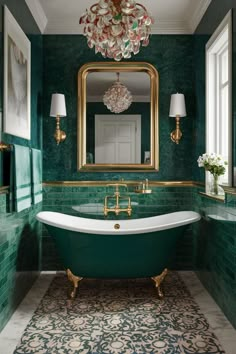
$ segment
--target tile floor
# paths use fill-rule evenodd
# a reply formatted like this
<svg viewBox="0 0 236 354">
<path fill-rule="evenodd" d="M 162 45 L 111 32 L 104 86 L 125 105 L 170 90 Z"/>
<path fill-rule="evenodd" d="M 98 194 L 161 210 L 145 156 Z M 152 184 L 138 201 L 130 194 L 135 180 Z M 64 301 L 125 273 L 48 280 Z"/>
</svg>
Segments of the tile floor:
<svg viewBox="0 0 236 354">
<path fill-rule="evenodd" d="M 25 327 L 31 318 L 33 313 L 35 310 L 50 284 L 55 274 L 56 273 L 42 273 L 41 275 L 13 315 L 9 322 L 0 334 L 0 354 L 12 354 L 21 337 Z M 227 320 L 219 308 L 203 287 L 197 277 L 193 272 L 179 272 L 181 276 L 195 300 L 197 302 L 208 321 L 211 327 L 214 331 L 227 354 L 236 354 L 236 331 Z"/>
</svg>

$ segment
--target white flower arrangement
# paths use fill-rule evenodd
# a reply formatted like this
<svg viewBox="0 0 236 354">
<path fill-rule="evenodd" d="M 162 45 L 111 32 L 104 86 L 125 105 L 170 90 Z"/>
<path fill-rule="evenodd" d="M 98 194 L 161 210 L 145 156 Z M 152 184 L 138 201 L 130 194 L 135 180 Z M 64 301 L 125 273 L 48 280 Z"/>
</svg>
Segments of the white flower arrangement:
<svg viewBox="0 0 236 354">
<path fill-rule="evenodd" d="M 200 155 L 197 161 L 199 167 L 203 167 L 208 171 L 214 176 L 219 176 L 224 174 L 226 170 L 225 166 L 228 164 L 227 161 L 225 161 L 221 155 L 214 153 L 209 153 L 211 154 L 204 153 L 201 157 Z"/>
</svg>

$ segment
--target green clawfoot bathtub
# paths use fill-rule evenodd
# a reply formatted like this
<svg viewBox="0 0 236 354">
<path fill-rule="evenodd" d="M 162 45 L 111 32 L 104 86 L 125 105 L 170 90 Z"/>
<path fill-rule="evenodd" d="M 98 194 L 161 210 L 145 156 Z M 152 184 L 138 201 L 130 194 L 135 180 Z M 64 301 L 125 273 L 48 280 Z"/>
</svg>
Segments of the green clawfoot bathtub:
<svg viewBox="0 0 236 354">
<path fill-rule="evenodd" d="M 74 297 L 80 280 L 85 277 L 90 278 L 133 278 L 150 277 L 154 280 L 159 296 L 163 296 L 160 286 L 167 272 L 167 268 L 171 266 L 175 252 L 176 246 L 176 242 L 187 225 L 200 220 L 200 215 L 192 211 L 183 211 L 147 218 L 123 220 L 97 220 L 67 215 L 55 212 L 50 212 L 44 211 L 37 214 L 37 220 L 45 224 L 49 232 L 54 239 L 63 264 L 67 272 L 68 278 L 73 282 L 74 288 L 70 297 Z"/>
</svg>

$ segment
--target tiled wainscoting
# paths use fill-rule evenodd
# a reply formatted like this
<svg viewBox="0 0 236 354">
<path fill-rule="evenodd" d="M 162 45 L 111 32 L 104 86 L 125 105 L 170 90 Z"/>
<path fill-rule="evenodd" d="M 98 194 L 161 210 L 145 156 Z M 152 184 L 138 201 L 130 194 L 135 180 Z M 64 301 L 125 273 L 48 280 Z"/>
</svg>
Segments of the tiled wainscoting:
<svg viewBox="0 0 236 354">
<path fill-rule="evenodd" d="M 18 305 L 24 297 L 34 282 L 38 275 L 41 263 L 41 240 L 42 228 L 40 224 L 36 221 L 35 216 L 42 208 L 42 203 L 25 210 L 19 213 L 7 213 L 8 197 L 8 193 L 2 193 L 0 196 L 0 278 L 0 331 L 5 325 Z"/>
<path fill-rule="evenodd" d="M 195 231 L 195 250 L 196 254 L 195 259 L 197 273 L 199 278 L 234 326 L 236 329 L 236 195 L 227 194 L 225 203 L 220 202 L 206 197 L 198 193 L 195 193 L 193 206 L 202 213 L 202 219 L 197 232 L 195 226 L 192 227 Z M 196 189 L 196 192 L 200 190 Z"/>
</svg>

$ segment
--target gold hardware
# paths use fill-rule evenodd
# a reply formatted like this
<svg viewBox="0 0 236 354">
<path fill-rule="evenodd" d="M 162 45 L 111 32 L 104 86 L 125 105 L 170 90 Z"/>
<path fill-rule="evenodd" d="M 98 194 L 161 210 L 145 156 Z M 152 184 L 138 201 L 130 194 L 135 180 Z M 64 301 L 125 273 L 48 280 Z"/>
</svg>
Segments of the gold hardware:
<svg viewBox="0 0 236 354">
<path fill-rule="evenodd" d="M 120 229 L 120 224 L 115 224 L 114 227 L 114 229 Z"/>
<path fill-rule="evenodd" d="M 137 188 L 135 190 L 136 193 L 145 194 L 149 194 L 153 192 L 151 191 L 153 190 L 149 189 L 148 178 L 147 180 L 146 178 L 145 183 L 143 183 L 141 182 Z"/>
<path fill-rule="evenodd" d="M 155 283 L 155 287 L 156 287 L 159 298 L 163 298 L 164 296 L 164 295 L 161 288 L 161 284 L 164 280 L 168 272 L 167 268 L 165 268 L 161 274 L 157 276 L 151 277 L 151 278 L 154 282 Z"/>
<path fill-rule="evenodd" d="M 88 187 L 107 186 L 108 181 L 49 181 L 47 182 L 43 182 L 43 186 L 47 186 L 58 187 L 58 186 L 69 187 L 73 186 Z M 195 187 L 200 186 L 204 187 L 204 183 L 202 182 L 188 181 L 152 181 L 151 184 L 155 187 L 164 187 L 162 186 L 169 187 Z M 133 187 L 137 186 L 138 181 L 134 181 L 130 180 L 131 181 L 126 181 L 127 186 Z"/>
<path fill-rule="evenodd" d="M 113 195 L 111 196 L 105 196 L 104 205 L 104 215 L 107 216 L 109 212 L 113 212 L 116 214 L 114 215 L 119 215 L 120 212 L 127 212 L 128 216 L 131 216 L 132 210 L 131 205 L 131 201 L 130 197 L 121 196 L 119 191 L 119 187 L 122 186 L 127 188 L 127 184 L 115 183 L 113 184 L 107 184 L 107 188 L 108 187 L 110 186 L 115 187 L 115 191 Z M 124 208 L 120 207 L 120 203 L 119 205 L 120 200 L 127 200 L 128 204 L 127 208 Z M 111 199 L 115 199 L 115 206 L 110 208 L 109 206 L 108 208 L 108 201 Z"/>
<path fill-rule="evenodd" d="M 3 142 L 0 142 L 0 152 L 6 150 L 10 150 L 11 146 L 10 144 L 7 144 Z"/>
<path fill-rule="evenodd" d="M 144 194 L 151 194 L 152 192 L 152 190 L 148 189 L 150 190 L 142 189 L 137 189 L 139 188 L 135 189 L 135 193 Z"/>
<path fill-rule="evenodd" d="M 78 283 L 84 278 L 77 276 L 76 276 L 69 270 L 71 269 L 67 269 L 66 273 L 67 273 L 68 280 L 72 282 L 74 286 L 74 287 L 70 294 L 70 298 L 73 299 L 75 298 L 78 286 Z"/>
<path fill-rule="evenodd" d="M 60 116 L 56 116 L 56 128 L 55 132 L 54 137 L 57 143 L 58 146 L 59 144 L 59 143 L 63 142 L 66 138 L 66 133 L 64 131 L 60 130 Z"/>
<path fill-rule="evenodd" d="M 182 135 L 182 133 L 179 127 L 180 125 L 180 116 L 176 116 L 176 130 L 172 131 L 170 135 L 171 136 L 171 140 L 177 144 L 179 144 L 179 140 L 181 139 Z"/>
</svg>

